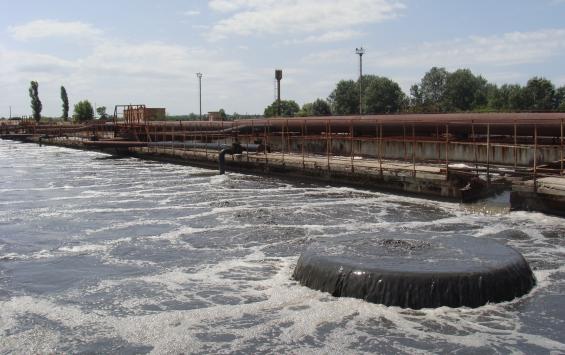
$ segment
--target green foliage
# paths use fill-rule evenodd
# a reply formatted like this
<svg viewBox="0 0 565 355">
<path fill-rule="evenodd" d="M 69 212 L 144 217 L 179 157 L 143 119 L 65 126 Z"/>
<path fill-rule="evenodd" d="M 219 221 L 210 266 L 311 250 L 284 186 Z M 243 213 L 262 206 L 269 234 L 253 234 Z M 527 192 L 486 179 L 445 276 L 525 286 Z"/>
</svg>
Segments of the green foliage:
<svg viewBox="0 0 565 355">
<path fill-rule="evenodd" d="M 414 111 L 418 110 L 422 107 L 423 103 L 423 96 L 420 88 L 419 85 L 415 84 L 411 86 L 410 91 L 409 105 L 412 111 Z"/>
<path fill-rule="evenodd" d="M 219 110 L 219 114 L 222 120 L 226 120 L 227 119 L 227 115 L 224 109 L 223 108 Z"/>
<path fill-rule="evenodd" d="M 469 111 L 486 105 L 487 101 L 487 82 L 482 76 L 476 76 L 468 69 L 460 69 L 452 73 L 448 74 L 443 98 L 443 110 L 448 111 Z"/>
<path fill-rule="evenodd" d="M 524 101 L 528 109 L 536 111 L 546 111 L 555 108 L 555 88 L 551 81 L 544 78 L 535 77 L 530 79 L 524 89 Z"/>
<path fill-rule="evenodd" d="M 565 112 L 565 86 L 562 86 L 556 90 L 555 99 L 555 106 L 557 111 L 561 112 Z"/>
<path fill-rule="evenodd" d="M 405 102 L 405 95 L 397 83 L 385 77 L 371 76 L 363 77 L 363 88 L 364 98 L 363 103 L 364 105 L 363 112 L 370 114 L 398 112 L 402 110 Z"/>
<path fill-rule="evenodd" d="M 280 105 L 281 103 L 281 116 L 286 117 L 290 117 L 294 116 L 299 112 L 300 108 L 296 102 L 292 100 L 281 100 Z M 277 114 L 277 102 L 276 100 L 264 110 L 264 117 L 275 117 Z"/>
<path fill-rule="evenodd" d="M 106 108 L 105 106 L 101 106 L 97 108 L 96 111 L 100 119 L 106 119 L 108 116 L 106 112 Z"/>
<path fill-rule="evenodd" d="M 313 116 L 313 103 L 305 103 L 300 110 L 297 115 L 303 117 L 309 116 Z"/>
<path fill-rule="evenodd" d="M 42 104 L 39 98 L 38 93 L 38 83 L 35 81 L 30 81 L 29 95 L 31 99 L 31 106 L 33 114 L 33 118 L 38 122 L 39 122 L 41 118 Z"/>
<path fill-rule="evenodd" d="M 336 86 L 333 92 L 329 95 L 328 100 L 331 106 L 331 109 L 334 114 L 341 115 L 346 115 L 355 114 L 359 112 L 359 94 L 358 85 L 352 80 L 340 80 Z"/>
<path fill-rule="evenodd" d="M 68 96 L 66 90 L 64 86 L 61 86 L 60 90 L 60 94 L 62 102 L 62 110 L 63 108 L 62 118 L 66 121 L 68 120 L 69 106 Z"/>
<path fill-rule="evenodd" d="M 332 114 L 330 105 L 329 104 L 326 100 L 320 99 L 318 99 L 312 103 L 312 114 L 315 116 L 327 116 Z"/>
<path fill-rule="evenodd" d="M 86 121 L 91 120 L 94 118 L 94 111 L 92 106 L 88 100 L 83 100 L 85 101 L 81 101 L 74 105 L 74 112 L 73 117 L 75 121 L 82 122 Z"/>
<path fill-rule="evenodd" d="M 445 68 L 432 67 L 424 76 L 421 80 L 419 87 L 422 103 L 421 110 L 427 112 L 440 112 L 444 111 L 444 99 L 447 88 L 447 79 L 449 74 Z"/>
</svg>

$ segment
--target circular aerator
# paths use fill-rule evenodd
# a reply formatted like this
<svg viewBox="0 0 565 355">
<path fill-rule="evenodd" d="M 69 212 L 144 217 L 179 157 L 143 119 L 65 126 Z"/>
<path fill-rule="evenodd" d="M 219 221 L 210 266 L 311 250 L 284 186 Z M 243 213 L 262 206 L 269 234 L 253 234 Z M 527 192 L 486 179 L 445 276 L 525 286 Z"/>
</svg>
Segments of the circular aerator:
<svg viewBox="0 0 565 355">
<path fill-rule="evenodd" d="M 370 302 L 413 309 L 434 308 L 443 306 L 456 307 L 464 306 L 477 307 L 488 303 L 508 301 L 525 294 L 530 291 L 535 284 L 535 279 L 528 264 L 521 254 L 509 247 L 500 244 L 492 240 L 461 236 L 452 237 L 376 239 L 366 238 L 335 238 L 312 244 L 303 252 L 297 264 L 293 277 L 303 285 L 318 290 L 328 292 L 337 297 L 351 297 L 363 299 Z"/>
</svg>

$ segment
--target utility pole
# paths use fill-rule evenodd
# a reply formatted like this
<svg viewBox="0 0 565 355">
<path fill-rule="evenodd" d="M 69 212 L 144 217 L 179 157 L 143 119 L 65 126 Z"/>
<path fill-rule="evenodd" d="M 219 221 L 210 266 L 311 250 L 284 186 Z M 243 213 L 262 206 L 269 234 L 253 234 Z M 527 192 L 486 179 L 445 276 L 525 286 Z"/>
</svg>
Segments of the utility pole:
<svg viewBox="0 0 565 355">
<path fill-rule="evenodd" d="M 362 91 L 363 93 L 362 86 L 362 57 L 366 50 L 362 47 L 359 48 L 356 48 L 355 53 L 360 56 L 359 57 L 359 108 L 359 112 L 361 116 L 363 114 L 362 109 Z"/>
<path fill-rule="evenodd" d="M 199 80 L 199 115 L 201 121 L 202 119 L 202 94 L 201 85 L 202 77 L 202 73 L 198 72 L 200 73 L 196 73 L 197 76 Z"/>
</svg>

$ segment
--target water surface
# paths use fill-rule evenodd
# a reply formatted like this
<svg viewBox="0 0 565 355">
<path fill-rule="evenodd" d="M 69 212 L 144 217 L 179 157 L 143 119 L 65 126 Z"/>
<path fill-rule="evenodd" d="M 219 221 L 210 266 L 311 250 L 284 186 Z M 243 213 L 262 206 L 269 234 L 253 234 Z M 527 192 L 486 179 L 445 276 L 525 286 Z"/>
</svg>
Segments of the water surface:
<svg viewBox="0 0 565 355">
<path fill-rule="evenodd" d="M 564 353 L 565 345 L 565 220 L 537 213 L 509 212 L 499 206 L 478 208 L 347 188 L 328 187 L 239 174 L 216 175 L 215 171 L 139 160 L 132 158 L 117 159 L 98 153 L 0 141 L 0 353 L 106 352 L 133 353 L 429 353 Z M 339 299 L 301 286 L 290 278 L 301 250 L 311 241 L 339 236 L 384 238 L 421 233 L 440 235 L 468 235 L 480 238 L 494 238 L 519 250 L 531 264 L 539 284 L 529 295 L 514 301 L 471 309 L 402 310 L 345 298 Z"/>
</svg>

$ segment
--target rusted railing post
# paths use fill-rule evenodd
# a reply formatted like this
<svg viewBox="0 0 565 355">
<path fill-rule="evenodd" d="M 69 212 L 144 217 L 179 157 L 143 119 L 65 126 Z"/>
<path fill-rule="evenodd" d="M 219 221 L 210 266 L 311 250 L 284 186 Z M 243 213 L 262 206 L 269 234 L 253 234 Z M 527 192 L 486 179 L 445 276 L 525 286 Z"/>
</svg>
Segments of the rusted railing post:
<svg viewBox="0 0 565 355">
<path fill-rule="evenodd" d="M 415 126 L 413 122 L 412 127 L 412 155 L 413 171 L 413 175 L 415 178 L 416 174 L 416 152 L 415 154 L 416 149 L 416 145 Z"/>
<path fill-rule="evenodd" d="M 353 123 L 351 119 L 350 122 L 350 139 L 351 145 L 350 143 L 351 159 L 351 171 L 353 174 L 354 170 L 354 132 Z"/>
<path fill-rule="evenodd" d="M 328 173 L 331 169 L 330 168 L 330 162 L 329 145 L 329 141 L 330 131 L 329 133 L 330 127 L 329 129 L 330 125 L 329 120 L 326 120 L 326 151 L 327 163 L 327 167 Z"/>
<path fill-rule="evenodd" d="M 269 145 L 269 143 L 267 131 L 267 125 L 270 125 L 270 120 L 263 120 L 264 128 L 264 136 L 265 146 L 268 147 Z M 267 149 L 264 149 L 265 163 L 266 168 L 268 169 L 268 158 Z"/>
<path fill-rule="evenodd" d="M 534 192 L 537 192 L 537 157 L 538 143 L 538 139 L 537 124 L 534 124 L 534 149 L 533 170 L 533 174 Z"/>
<path fill-rule="evenodd" d="M 404 122 L 402 126 L 403 130 L 403 146 L 404 152 L 403 161 L 406 161 L 407 159 L 407 152 L 406 135 L 406 129 L 405 124 Z"/>
<path fill-rule="evenodd" d="M 289 133 L 288 119 L 286 119 L 286 125 L 287 139 L 288 155 L 291 155 L 292 153 L 292 138 L 290 132 Z"/>
<path fill-rule="evenodd" d="M 302 167 L 304 171 L 305 169 L 305 139 L 304 134 L 305 124 L 305 120 L 303 120 L 301 128 L 301 132 L 302 142 L 301 148 L 302 158 Z"/>
<path fill-rule="evenodd" d="M 472 134 L 472 138 L 474 153 L 474 160 L 476 172 L 477 177 L 479 175 L 478 164 L 478 148 L 476 143 L 476 139 L 475 130 L 474 120 L 472 120 L 472 124 L 471 128 Z"/>
<path fill-rule="evenodd" d="M 284 127 L 284 123 L 281 122 L 281 144 L 282 162 L 284 166 L 285 145 L 285 136 Z"/>
<path fill-rule="evenodd" d="M 561 120 L 561 170 L 559 171 L 559 175 L 563 176 L 563 120 Z"/>
<path fill-rule="evenodd" d="M 186 149 L 186 128 L 182 127 L 182 121 L 180 121 L 181 128 L 183 133 L 183 149 L 185 152 L 185 156 L 187 156 Z"/>
<path fill-rule="evenodd" d="M 490 175 L 490 123 L 488 123 L 487 126 L 487 154 L 486 158 L 487 170 L 487 185 L 490 185 L 490 180 L 491 182 Z"/>
<path fill-rule="evenodd" d="M 514 132 L 513 136 L 514 140 L 514 171 L 518 170 L 517 169 L 518 156 L 517 135 L 517 124 L 515 119 L 514 122 Z"/>
<path fill-rule="evenodd" d="M 448 175 L 449 171 L 449 156 L 448 152 L 449 138 L 449 126 L 447 123 L 445 126 L 445 164 L 446 176 Z"/>
<path fill-rule="evenodd" d="M 382 149 L 383 133 L 383 129 L 382 122 L 380 122 L 379 125 L 379 138 L 378 142 L 379 146 L 379 151 L 378 149 L 379 154 L 378 158 L 379 160 L 379 167 L 381 179 L 383 178 L 382 156 Z"/>
</svg>

